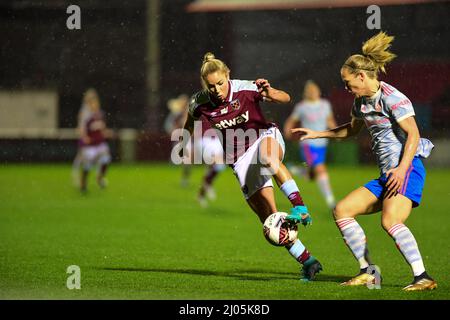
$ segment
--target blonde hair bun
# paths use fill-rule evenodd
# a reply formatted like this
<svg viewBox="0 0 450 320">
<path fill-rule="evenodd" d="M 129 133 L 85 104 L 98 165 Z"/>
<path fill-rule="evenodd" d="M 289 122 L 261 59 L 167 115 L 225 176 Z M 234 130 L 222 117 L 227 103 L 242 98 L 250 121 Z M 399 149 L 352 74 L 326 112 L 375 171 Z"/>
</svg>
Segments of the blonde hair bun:
<svg viewBox="0 0 450 320">
<path fill-rule="evenodd" d="M 204 55 L 203 62 L 204 63 L 206 63 L 207 62 L 215 59 L 215 55 L 213 53 L 209 52 L 208 52 Z"/>
</svg>

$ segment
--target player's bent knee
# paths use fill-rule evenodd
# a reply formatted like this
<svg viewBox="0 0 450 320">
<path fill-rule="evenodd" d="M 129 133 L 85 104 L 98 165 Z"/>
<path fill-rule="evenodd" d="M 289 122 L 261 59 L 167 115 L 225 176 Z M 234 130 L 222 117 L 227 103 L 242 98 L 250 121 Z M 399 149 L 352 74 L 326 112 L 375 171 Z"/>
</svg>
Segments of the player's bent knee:
<svg viewBox="0 0 450 320">
<path fill-rule="evenodd" d="M 334 219 L 337 220 L 345 218 L 354 217 L 353 211 L 348 203 L 344 201 L 339 201 L 333 210 Z"/>
<path fill-rule="evenodd" d="M 381 223 L 384 230 L 387 231 L 393 226 L 396 224 L 401 223 L 403 223 L 397 219 L 395 219 L 392 215 L 384 213 L 381 219 Z"/>
</svg>

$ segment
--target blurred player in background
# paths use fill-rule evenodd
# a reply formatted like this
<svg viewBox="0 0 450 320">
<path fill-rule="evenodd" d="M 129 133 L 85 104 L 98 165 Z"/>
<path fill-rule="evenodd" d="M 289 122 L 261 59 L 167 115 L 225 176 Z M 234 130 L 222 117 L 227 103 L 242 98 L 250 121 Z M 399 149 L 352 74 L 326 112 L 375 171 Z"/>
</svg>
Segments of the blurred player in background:
<svg viewBox="0 0 450 320">
<path fill-rule="evenodd" d="M 205 161 L 208 165 L 204 175 L 202 179 L 202 183 L 198 193 L 198 198 L 199 204 L 203 207 L 208 207 L 208 200 L 215 200 L 217 196 L 213 187 L 213 183 L 220 172 L 224 171 L 226 168 L 222 144 L 219 136 L 215 134 L 215 130 L 211 130 L 211 125 L 207 119 L 202 116 L 201 118 L 202 130 L 201 137 L 197 140 L 194 132 L 194 146 L 200 154 L 202 154 Z M 207 131 L 213 134 L 206 134 Z"/>
<path fill-rule="evenodd" d="M 78 113 L 77 120 L 77 133 L 78 137 L 77 142 L 77 152 L 72 165 L 72 178 L 75 186 L 79 188 L 81 186 L 80 171 L 82 159 L 82 153 L 84 142 L 82 138 L 81 133 L 85 124 L 86 120 L 90 117 L 91 113 L 90 109 L 87 104 L 86 97 L 86 93 L 84 93 L 81 107 Z M 89 90 L 94 90 L 93 88 Z"/>
<path fill-rule="evenodd" d="M 182 128 L 186 120 L 188 114 L 189 98 L 187 94 L 181 94 L 176 98 L 171 99 L 167 102 L 167 106 L 170 111 L 164 122 L 164 129 L 167 134 L 171 135 L 173 131 L 177 129 Z M 188 165 L 183 165 L 182 168 L 181 186 L 186 188 L 189 184 L 189 180 L 191 173 L 191 167 Z"/>
<path fill-rule="evenodd" d="M 206 53 L 200 71 L 203 90 L 193 95 L 190 102 L 189 113 L 185 127 L 192 135 L 195 120 L 201 117 L 205 117 L 213 128 L 218 129 L 221 134 L 226 162 L 230 164 L 237 179 L 247 203 L 258 216 L 262 224 L 270 214 L 278 212 L 275 201 L 272 179 L 273 176 L 280 189 L 290 201 L 293 207 L 291 212 L 296 214 L 305 226 L 311 223 L 311 217 L 304 203 L 297 186 L 291 175 L 282 162 L 284 155 L 285 146 L 282 135 L 276 125 L 266 122 L 259 104 L 262 100 L 277 103 L 286 103 L 290 102 L 290 97 L 286 92 L 273 88 L 266 79 L 258 79 L 254 81 L 230 80 L 230 71 L 224 62 L 218 59 L 211 53 Z M 299 239 L 285 247 L 290 253 L 302 266 L 302 280 L 313 280 L 315 276 L 322 268 L 318 260 L 312 256 Z M 183 140 L 183 148 L 189 142 Z"/>
<path fill-rule="evenodd" d="M 310 129 L 321 131 L 331 128 L 335 128 L 336 124 L 331 106 L 328 100 L 321 98 L 321 92 L 319 86 L 310 79 L 305 85 L 302 100 L 296 104 L 292 113 L 286 121 L 284 127 L 284 134 L 287 139 L 292 139 L 291 129 L 299 126 Z M 332 191 L 326 166 L 325 164 L 326 158 L 327 139 L 318 139 L 314 140 L 299 141 L 301 159 L 306 162 L 308 166 L 308 173 L 304 172 L 304 168 L 297 166 L 290 168 L 292 173 L 298 172 L 303 176 L 307 176 L 316 181 L 321 192 L 329 208 L 332 209 L 335 207 L 335 199 Z"/>
<path fill-rule="evenodd" d="M 108 166 L 111 161 L 110 149 L 105 139 L 113 136 L 112 131 L 108 130 L 105 123 L 104 114 L 101 108 L 99 96 L 95 89 L 90 88 L 83 94 L 83 104 L 79 116 L 80 123 L 78 127 L 79 139 L 79 155 L 77 155 L 80 166 L 80 189 L 83 193 L 87 191 L 87 180 L 90 170 L 96 165 L 97 171 L 96 181 L 100 188 L 105 188 L 107 183 L 105 177 Z"/>
<path fill-rule="evenodd" d="M 341 69 L 341 76 L 347 90 L 356 97 L 351 111 L 352 121 L 329 131 L 316 131 L 304 128 L 293 129 L 294 133 L 302 135 L 300 139 L 333 138 L 344 138 L 357 134 L 365 124 L 372 137 L 372 149 L 375 153 L 380 170 L 380 177 L 353 191 L 337 204 L 335 211 L 335 220 L 347 245 L 360 264 L 360 274 L 343 284 L 347 286 L 365 285 L 376 280 L 374 275 L 367 271 L 371 263 L 368 252 L 364 231 L 355 219 L 357 216 L 381 211 L 381 222 L 384 229 L 392 238 L 412 270 L 414 278 L 412 283 L 403 289 L 407 291 L 430 290 L 437 287 L 436 282 L 427 274 L 417 242 L 410 229 L 404 224 L 414 207 L 420 205 L 426 173 L 420 158 L 428 157 L 434 145 L 428 140 L 421 137 L 414 117 L 415 113 L 411 101 L 394 87 L 378 79 L 378 73 L 385 70 L 385 65 L 394 59 L 395 55 L 388 50 L 394 37 L 381 32 L 364 43 L 361 54 L 352 55 L 346 60 Z"/>
<path fill-rule="evenodd" d="M 197 200 L 202 207 L 208 207 L 208 200 L 215 200 L 217 196 L 213 187 L 213 183 L 218 174 L 226 168 L 223 157 L 222 143 L 217 135 L 208 135 L 204 136 L 204 133 L 212 127 L 206 119 L 202 116 L 202 130 L 194 134 L 194 139 L 189 142 L 187 150 L 192 156 L 194 151 L 208 159 L 206 161 L 208 165 L 205 173 L 202 179 L 202 183 L 198 193 Z M 176 129 L 182 128 L 188 116 L 189 98 L 186 94 L 180 94 L 177 98 L 169 100 L 167 105 L 170 111 L 165 121 L 164 126 L 166 133 L 171 134 Z M 184 188 L 188 186 L 191 173 L 191 166 L 188 164 L 183 164 L 181 184 Z M 192 147 L 196 148 L 193 151 Z"/>
</svg>

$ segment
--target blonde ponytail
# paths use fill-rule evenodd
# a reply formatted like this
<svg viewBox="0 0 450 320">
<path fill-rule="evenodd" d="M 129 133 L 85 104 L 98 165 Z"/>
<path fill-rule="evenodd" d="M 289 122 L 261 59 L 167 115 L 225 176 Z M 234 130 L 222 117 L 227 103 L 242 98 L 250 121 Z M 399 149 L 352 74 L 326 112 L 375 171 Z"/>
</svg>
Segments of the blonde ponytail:
<svg viewBox="0 0 450 320">
<path fill-rule="evenodd" d="M 342 68 L 347 68 L 350 73 L 354 74 L 364 70 L 370 78 L 377 78 L 378 73 L 381 71 L 386 74 L 385 65 L 393 60 L 397 56 L 388 50 L 394 40 L 394 36 L 389 36 L 384 32 L 380 32 L 365 42 L 362 47 L 362 54 L 356 54 L 349 57 L 344 64 Z"/>
</svg>

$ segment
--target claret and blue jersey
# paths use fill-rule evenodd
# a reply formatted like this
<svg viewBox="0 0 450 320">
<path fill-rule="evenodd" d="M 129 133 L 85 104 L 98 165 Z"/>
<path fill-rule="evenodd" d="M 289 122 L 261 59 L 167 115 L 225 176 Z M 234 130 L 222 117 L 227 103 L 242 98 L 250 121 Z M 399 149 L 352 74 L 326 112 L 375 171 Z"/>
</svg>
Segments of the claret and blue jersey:
<svg viewBox="0 0 450 320">
<path fill-rule="evenodd" d="M 267 122 L 260 107 L 259 103 L 263 98 L 254 82 L 245 80 L 229 80 L 230 89 L 224 102 L 219 102 L 213 99 L 207 90 L 200 91 L 192 96 L 188 112 L 195 120 L 203 116 L 211 125 L 222 133 L 224 151 L 233 150 L 233 154 L 226 153 L 227 161 L 234 162 L 254 143 L 259 136 L 260 131 L 269 128 L 274 125 Z M 255 135 L 241 141 L 231 141 L 227 142 L 227 136 L 226 132 L 228 129 L 233 130 L 242 129 L 244 133 L 254 129 Z M 227 143 L 231 144 L 233 148 L 227 148 Z"/>
</svg>

